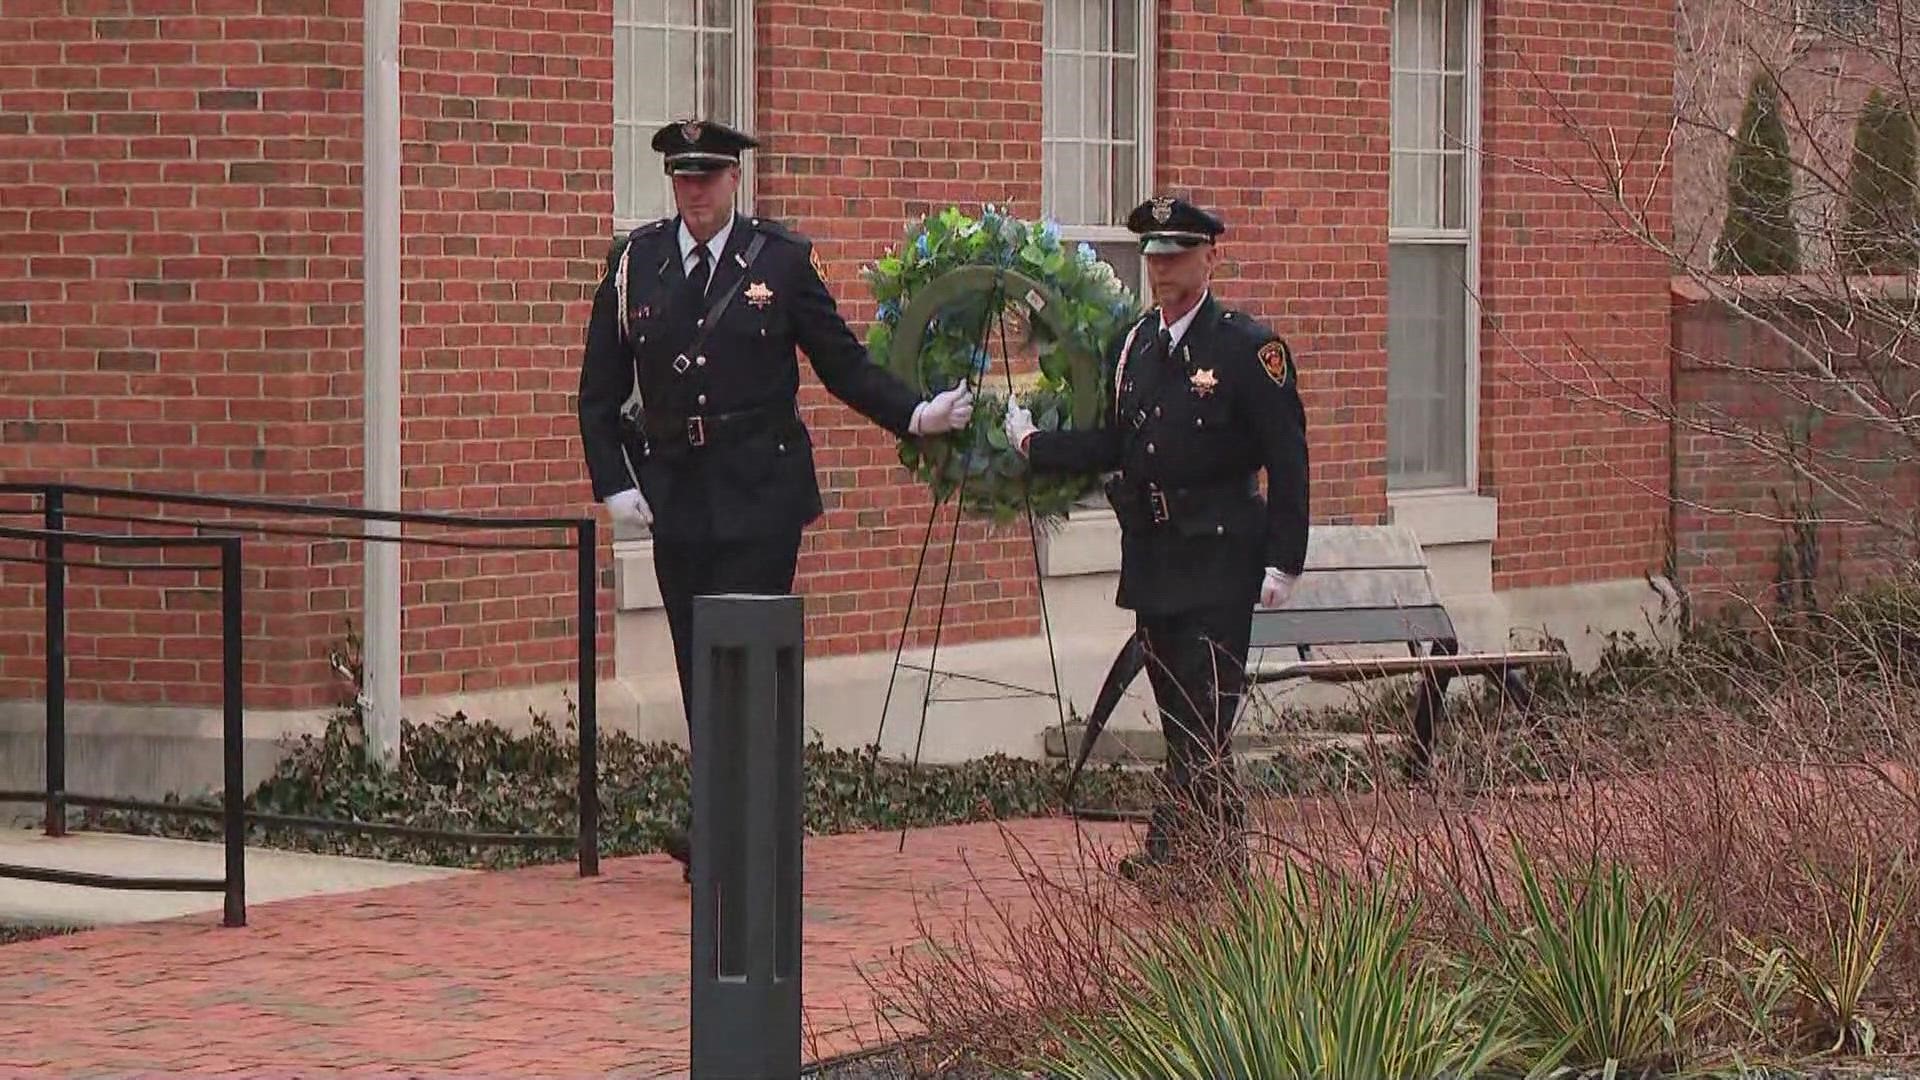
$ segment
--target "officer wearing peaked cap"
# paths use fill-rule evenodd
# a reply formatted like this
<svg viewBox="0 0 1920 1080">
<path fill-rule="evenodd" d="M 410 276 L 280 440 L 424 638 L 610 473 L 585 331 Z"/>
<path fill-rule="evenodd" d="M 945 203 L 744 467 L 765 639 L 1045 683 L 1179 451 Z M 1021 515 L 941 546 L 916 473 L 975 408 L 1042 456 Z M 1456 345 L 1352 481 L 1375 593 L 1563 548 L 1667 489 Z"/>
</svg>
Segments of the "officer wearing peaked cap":
<svg viewBox="0 0 1920 1080">
<path fill-rule="evenodd" d="M 1106 488 L 1122 529 L 1122 562 L 1117 604 L 1133 611 L 1166 741 L 1168 800 L 1155 807 L 1143 855 L 1130 856 L 1121 867 L 1132 878 L 1182 855 L 1223 855 L 1230 870 L 1244 865 L 1241 802 L 1233 790 L 1229 738 L 1242 695 L 1253 608 L 1283 606 L 1304 566 L 1308 527 L 1308 459 L 1304 418 L 1291 351 L 1283 340 L 1255 319 L 1218 303 L 1209 289 L 1224 223 L 1183 199 L 1160 196 L 1143 203 L 1130 214 L 1127 227 L 1139 236 L 1157 306 L 1113 344 L 1107 357 L 1115 397 L 1112 423 L 1092 431 L 1036 431 L 1028 409 L 1009 407 L 1005 430 L 1036 471 L 1118 472 Z M 1256 482 L 1263 470 L 1268 484 L 1264 499 Z"/>
<path fill-rule="evenodd" d="M 966 427 L 973 403 L 964 383 L 926 400 L 872 361 L 836 308 L 808 239 L 770 219 L 746 217 L 735 210 L 741 155 L 758 141 L 721 123 L 688 120 L 661 126 L 651 140 L 672 180 L 677 215 L 636 228 L 613 256 L 594 297 L 580 379 L 578 415 L 594 495 L 617 521 L 651 527 L 657 580 L 668 617 L 684 707 L 691 720 L 691 615 L 694 596 L 725 593 L 784 594 L 792 591 L 802 530 L 823 512 L 809 432 L 798 415 L 799 347 L 831 394 L 898 437 L 935 435 Z M 685 837 L 675 837 L 668 850 L 690 864 Z M 728 752 L 695 744 L 692 753 Z"/>
</svg>

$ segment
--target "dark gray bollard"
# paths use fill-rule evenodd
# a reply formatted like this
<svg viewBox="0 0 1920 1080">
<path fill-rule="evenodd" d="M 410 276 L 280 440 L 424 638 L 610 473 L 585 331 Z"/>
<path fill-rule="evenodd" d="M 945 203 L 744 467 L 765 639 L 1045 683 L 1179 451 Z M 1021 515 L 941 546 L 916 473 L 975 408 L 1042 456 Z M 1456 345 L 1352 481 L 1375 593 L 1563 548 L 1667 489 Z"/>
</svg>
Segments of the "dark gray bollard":
<svg viewBox="0 0 1920 1080">
<path fill-rule="evenodd" d="M 802 760 L 804 608 L 798 596 L 701 596 L 694 599 L 693 721 L 701 754 L 693 769 L 691 1040 L 692 1078 L 798 1078 L 801 1065 Z"/>
</svg>

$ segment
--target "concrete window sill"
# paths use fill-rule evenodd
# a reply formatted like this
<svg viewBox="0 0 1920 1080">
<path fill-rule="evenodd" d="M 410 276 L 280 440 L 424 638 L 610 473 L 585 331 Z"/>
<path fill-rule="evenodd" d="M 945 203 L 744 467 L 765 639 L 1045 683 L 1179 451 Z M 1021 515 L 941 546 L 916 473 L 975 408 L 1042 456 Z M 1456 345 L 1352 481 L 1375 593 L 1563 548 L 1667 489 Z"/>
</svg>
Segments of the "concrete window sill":
<svg viewBox="0 0 1920 1080">
<path fill-rule="evenodd" d="M 1497 499 L 1472 493 L 1451 492 L 1430 494 L 1418 493 L 1389 495 L 1389 504 L 1392 524 L 1409 528 L 1424 547 L 1492 542 L 1498 534 Z"/>
</svg>

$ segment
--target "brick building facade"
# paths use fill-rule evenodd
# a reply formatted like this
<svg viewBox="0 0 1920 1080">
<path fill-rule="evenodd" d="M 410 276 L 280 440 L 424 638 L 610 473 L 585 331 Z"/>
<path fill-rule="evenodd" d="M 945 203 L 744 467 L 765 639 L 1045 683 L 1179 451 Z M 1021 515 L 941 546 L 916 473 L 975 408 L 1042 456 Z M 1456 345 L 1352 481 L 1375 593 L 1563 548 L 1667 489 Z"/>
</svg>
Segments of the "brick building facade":
<svg viewBox="0 0 1920 1080">
<path fill-rule="evenodd" d="M 699 112 L 745 126 L 766 144 L 748 158 L 747 206 L 812 236 L 843 311 L 860 331 L 874 311 L 860 274 L 919 214 L 995 202 L 1093 243 L 1127 275 L 1139 270 L 1119 221 L 1147 193 L 1184 192 L 1229 222 L 1217 295 L 1269 322 L 1293 343 L 1308 413 L 1316 523 L 1402 521 L 1422 535 L 1447 591 L 1497 636 L 1555 615 L 1554 634 L 1577 637 L 1602 607 L 1631 622 L 1666 551 L 1669 433 L 1569 393 L 1605 354 L 1609 378 L 1657 398 L 1668 392 L 1668 269 L 1646 248 L 1614 241 L 1592 201 L 1539 173 L 1541 160 L 1580 170 L 1590 131 L 1664 133 L 1671 118 L 1676 25 L 1667 0 L 1585 5 L 1471 0 L 1246 3 L 1239 0 L 701 0 L 408 1 L 402 5 L 402 451 L 406 508 L 573 515 L 590 504 L 572 402 L 586 312 L 610 237 L 669 209 L 646 134 L 660 121 Z M 66 480 L 357 502 L 361 488 L 361 3 L 4 0 L 0 54 L 0 480 Z M 929 514 L 926 496 L 897 464 L 892 441 L 809 383 L 803 395 L 829 508 L 802 548 L 811 658 L 847 664 L 846 702 L 865 702 L 892 657 Z M 407 697 L 437 701 L 549 686 L 571 677 L 570 558 L 408 550 L 403 611 Z M 360 605 L 357 545 L 270 537 L 250 545 L 250 701 L 263 709 L 313 709 L 340 693 L 326 656 Z M 74 693 L 153 704 L 205 705 L 210 690 L 186 599 L 124 577 L 87 579 L 76 604 Z M 621 537 L 604 551 L 602 672 L 626 687 L 602 706 L 667 735 L 679 724 L 644 537 Z M 1029 537 L 964 524 L 943 643 L 1030 641 L 1040 626 Z M 1081 590 L 1090 638 L 1075 661 L 1108 655 L 1125 627 L 1111 612 L 1110 515 L 1093 506 L 1044 550 L 1049 595 Z M 38 568 L 7 565 L 0 579 L 0 699 L 38 694 Z M 920 608 L 929 614 L 944 566 L 932 566 Z"/>
</svg>

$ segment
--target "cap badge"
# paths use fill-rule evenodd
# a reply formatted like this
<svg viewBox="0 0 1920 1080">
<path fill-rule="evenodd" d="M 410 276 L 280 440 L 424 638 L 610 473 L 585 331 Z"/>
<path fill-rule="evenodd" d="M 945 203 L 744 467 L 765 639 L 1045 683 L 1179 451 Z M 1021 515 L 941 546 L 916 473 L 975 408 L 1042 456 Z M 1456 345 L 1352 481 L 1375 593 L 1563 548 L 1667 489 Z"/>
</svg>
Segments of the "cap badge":
<svg viewBox="0 0 1920 1080">
<path fill-rule="evenodd" d="M 697 121 L 686 121 L 681 124 L 680 131 L 684 139 L 690 143 L 698 143 L 702 133 L 702 125 Z"/>
<path fill-rule="evenodd" d="M 1171 216 L 1173 201 L 1169 196 L 1157 196 L 1152 201 L 1151 213 L 1155 221 L 1163 225 L 1169 222 Z"/>
</svg>

